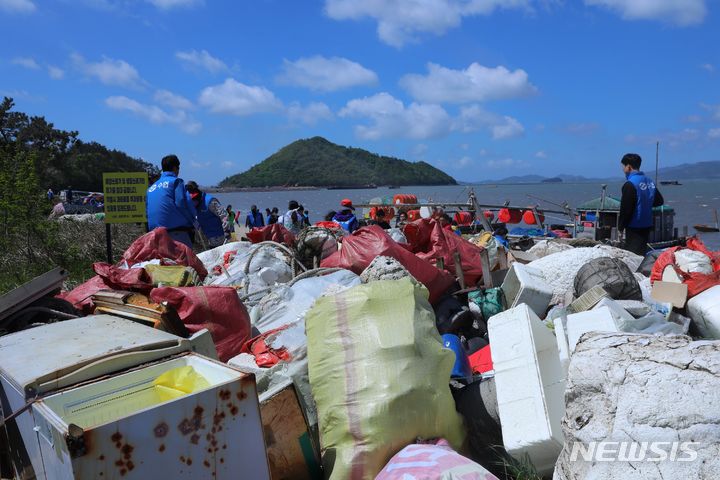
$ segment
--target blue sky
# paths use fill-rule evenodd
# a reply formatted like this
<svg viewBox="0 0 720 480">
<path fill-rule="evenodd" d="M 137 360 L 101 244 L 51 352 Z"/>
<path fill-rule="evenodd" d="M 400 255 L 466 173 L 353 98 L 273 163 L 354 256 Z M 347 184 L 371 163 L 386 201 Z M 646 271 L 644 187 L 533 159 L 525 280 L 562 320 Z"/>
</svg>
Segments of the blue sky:
<svg viewBox="0 0 720 480">
<path fill-rule="evenodd" d="M 208 185 L 246 169 L 296 139 L 320 135 L 332 141 L 414 161 L 425 160 L 464 182 L 519 174 L 619 176 L 619 158 L 627 151 L 639 152 L 648 164 L 654 164 L 655 142 L 659 140 L 662 165 L 720 159 L 720 7 L 706 0 L 275 0 L 239 1 L 187 0 L 0 0 L 0 15 L 6 47 L 0 55 L 0 94 L 14 97 L 17 110 L 44 116 L 60 128 L 79 131 L 82 140 L 94 140 L 154 163 L 171 151 L 182 159 L 182 176 Z"/>
</svg>

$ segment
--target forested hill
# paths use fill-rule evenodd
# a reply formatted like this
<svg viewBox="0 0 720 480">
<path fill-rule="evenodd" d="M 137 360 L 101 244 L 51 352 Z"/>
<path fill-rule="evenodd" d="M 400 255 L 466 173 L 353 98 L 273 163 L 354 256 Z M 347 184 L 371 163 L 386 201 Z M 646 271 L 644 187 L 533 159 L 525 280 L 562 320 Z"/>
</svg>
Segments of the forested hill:
<svg viewBox="0 0 720 480">
<path fill-rule="evenodd" d="M 356 187 L 374 185 L 456 185 L 455 179 L 440 170 L 425 162 L 411 162 L 391 157 L 377 155 L 362 149 L 337 145 L 321 137 L 314 137 L 293 142 L 245 172 L 228 177 L 220 183 L 220 187 L 268 187 L 281 186 Z"/>
<path fill-rule="evenodd" d="M 41 189 L 51 188 L 56 191 L 71 186 L 74 190 L 87 191 L 102 191 L 102 172 L 137 171 L 147 171 L 150 176 L 159 174 L 158 168 L 140 159 L 134 158 L 121 151 L 111 150 L 96 142 L 84 142 L 79 140 L 77 131 L 66 131 L 57 129 L 43 117 L 29 116 L 22 112 L 13 111 L 14 104 L 12 99 L 5 97 L 0 104 L 0 152 L 5 167 L 0 174 L 0 184 L 10 181 L 9 177 L 16 175 L 19 161 L 23 158 L 30 158 L 34 168 L 37 182 Z"/>
</svg>

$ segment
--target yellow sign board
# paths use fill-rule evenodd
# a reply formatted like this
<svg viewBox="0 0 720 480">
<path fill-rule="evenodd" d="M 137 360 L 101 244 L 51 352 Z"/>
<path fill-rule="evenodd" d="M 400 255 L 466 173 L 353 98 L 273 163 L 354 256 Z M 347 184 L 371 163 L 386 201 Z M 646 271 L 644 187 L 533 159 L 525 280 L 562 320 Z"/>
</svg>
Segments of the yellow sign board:
<svg viewBox="0 0 720 480">
<path fill-rule="evenodd" d="M 147 223 L 146 205 L 148 182 L 148 176 L 146 172 L 118 172 L 114 173 L 103 173 L 103 182 L 105 223 Z"/>
</svg>

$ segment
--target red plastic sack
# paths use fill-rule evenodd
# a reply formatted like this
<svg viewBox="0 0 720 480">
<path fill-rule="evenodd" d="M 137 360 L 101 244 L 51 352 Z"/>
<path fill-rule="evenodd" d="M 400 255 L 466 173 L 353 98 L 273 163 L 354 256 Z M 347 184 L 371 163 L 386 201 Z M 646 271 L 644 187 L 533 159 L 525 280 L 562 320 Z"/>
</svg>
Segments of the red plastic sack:
<svg viewBox="0 0 720 480">
<path fill-rule="evenodd" d="M 456 251 L 460 253 L 462 269 L 466 285 L 474 287 L 482 278 L 481 256 L 482 248 L 471 243 L 457 235 L 453 231 L 445 229 L 439 223 L 432 219 L 422 219 L 406 225 L 403 230 L 412 250 L 418 257 L 433 263 L 439 258 L 443 258 L 445 269 L 451 274 L 455 274 L 455 261 L 453 255 Z"/>
<path fill-rule="evenodd" d="M 242 353 L 248 353 L 254 355 L 256 364 L 260 367 L 269 368 L 281 361 L 289 361 L 291 357 L 286 347 L 277 348 L 273 348 L 267 344 L 266 340 L 269 336 L 286 329 L 291 325 L 285 325 L 271 330 L 252 338 L 245 343 L 242 348 Z"/>
<path fill-rule="evenodd" d="M 687 248 L 702 252 L 709 256 L 712 262 L 714 272 L 710 274 L 705 274 L 697 272 L 691 273 L 684 272 L 677 266 L 675 258 L 675 252 L 682 249 L 682 247 L 675 247 L 667 249 L 661 253 L 653 265 L 651 276 L 651 283 L 662 280 L 662 275 L 666 267 L 672 266 L 677 274 L 688 287 L 688 298 L 691 298 L 716 285 L 720 285 L 720 252 L 713 252 L 707 249 L 703 242 L 694 236 L 687 241 Z"/>
<path fill-rule="evenodd" d="M 454 282 L 454 277 L 438 269 L 430 263 L 421 259 L 396 242 L 377 224 L 359 229 L 343 239 L 341 250 L 322 260 L 321 266 L 345 268 L 359 274 L 378 256 L 386 256 L 394 258 L 404 266 L 414 278 L 426 286 L 429 291 L 429 300 L 433 305 L 447 291 Z"/>
<path fill-rule="evenodd" d="M 113 285 L 108 284 L 101 276 L 97 275 L 87 281 L 79 285 L 70 291 L 62 292 L 56 297 L 65 300 L 72 304 L 76 308 L 86 315 L 92 314 L 95 307 L 90 297 L 94 294 L 101 290 L 109 289 L 113 289 Z"/>
<path fill-rule="evenodd" d="M 278 223 L 265 226 L 264 227 L 254 228 L 247 233 L 248 238 L 253 244 L 265 241 L 271 241 L 283 244 L 290 247 L 294 246 L 296 240 L 294 235 L 282 225 Z"/>
<path fill-rule="evenodd" d="M 192 334 L 206 327 L 210 332 L 217 350 L 219 359 L 224 363 L 241 352 L 244 344 L 250 336 L 251 328 L 248 312 L 240 300 L 235 289 L 230 287 L 207 287 L 163 287 L 154 289 L 150 293 L 150 299 L 154 302 L 158 303 L 166 301 L 177 310 L 182 321 Z"/>
<path fill-rule="evenodd" d="M 105 284 L 110 285 L 112 289 L 138 291 L 145 293 L 149 292 L 153 287 L 153 283 L 151 278 L 147 273 L 144 268 L 137 268 L 125 269 L 102 262 L 93 264 L 93 269 L 103 280 Z"/>
<path fill-rule="evenodd" d="M 156 259 L 172 259 L 177 265 L 190 266 L 195 270 L 202 281 L 206 277 L 208 273 L 203 264 L 192 251 L 193 250 L 180 242 L 177 242 L 172 239 L 164 227 L 159 227 L 140 237 L 131 244 L 123 255 L 122 260 L 116 265 L 121 266 L 123 259 L 130 266 L 140 262 Z"/>
<path fill-rule="evenodd" d="M 492 360 L 491 355 L 490 345 L 487 345 L 474 353 L 468 357 L 469 362 L 472 369 L 473 373 L 478 374 L 493 370 L 494 369 Z"/>
</svg>

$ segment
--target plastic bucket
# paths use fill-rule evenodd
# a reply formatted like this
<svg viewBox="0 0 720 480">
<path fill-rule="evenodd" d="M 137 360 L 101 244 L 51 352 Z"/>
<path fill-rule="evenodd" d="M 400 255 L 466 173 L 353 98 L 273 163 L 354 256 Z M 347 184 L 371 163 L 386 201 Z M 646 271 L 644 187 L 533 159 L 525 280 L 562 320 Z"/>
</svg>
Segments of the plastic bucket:
<svg viewBox="0 0 720 480">
<path fill-rule="evenodd" d="M 444 347 L 454 352 L 456 357 L 455 363 L 452 370 L 451 377 L 454 378 L 467 378 L 472 377 L 472 370 L 466 353 L 458 336 L 453 334 L 443 334 L 442 337 Z"/>
</svg>

